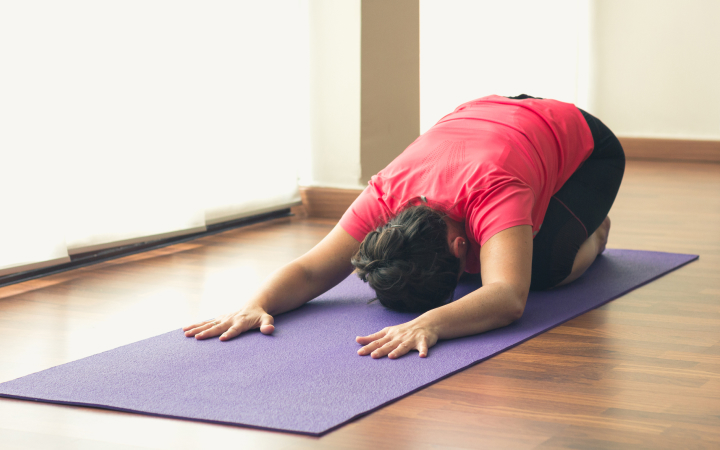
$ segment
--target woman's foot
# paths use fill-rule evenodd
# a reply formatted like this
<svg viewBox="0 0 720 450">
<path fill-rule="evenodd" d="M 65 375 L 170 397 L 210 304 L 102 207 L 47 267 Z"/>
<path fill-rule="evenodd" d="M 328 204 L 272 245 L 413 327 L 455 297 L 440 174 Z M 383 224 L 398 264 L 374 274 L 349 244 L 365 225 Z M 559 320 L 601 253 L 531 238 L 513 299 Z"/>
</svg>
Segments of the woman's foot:
<svg viewBox="0 0 720 450">
<path fill-rule="evenodd" d="M 605 249 L 607 244 L 610 229 L 611 225 L 611 221 L 609 217 L 606 217 L 598 229 L 594 233 L 598 248 L 598 255 L 602 253 Z"/>
<path fill-rule="evenodd" d="M 599 254 L 605 250 L 608 239 L 611 222 L 607 216 L 600 226 L 581 246 L 575 258 L 571 273 L 565 280 L 557 285 L 560 286 L 571 282 L 580 277 L 590 266 Z"/>
</svg>

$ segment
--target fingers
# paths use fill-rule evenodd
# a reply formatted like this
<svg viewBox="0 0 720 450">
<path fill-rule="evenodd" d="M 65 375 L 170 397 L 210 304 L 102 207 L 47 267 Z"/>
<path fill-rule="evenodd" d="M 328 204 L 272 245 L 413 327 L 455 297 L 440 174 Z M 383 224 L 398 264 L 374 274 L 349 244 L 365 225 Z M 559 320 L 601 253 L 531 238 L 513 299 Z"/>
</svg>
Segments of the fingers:
<svg viewBox="0 0 720 450">
<path fill-rule="evenodd" d="M 364 356 L 373 353 L 377 349 L 388 343 L 392 339 L 389 337 L 385 337 L 372 342 L 358 350 L 358 355 Z"/>
<path fill-rule="evenodd" d="M 204 320 L 188 326 L 183 327 L 182 330 L 186 332 L 193 329 L 202 327 L 209 324 L 213 323 L 215 321 L 219 321 L 219 319 L 210 319 L 208 320 Z"/>
<path fill-rule="evenodd" d="M 386 356 L 390 359 L 396 359 L 406 354 L 412 350 L 417 349 L 420 357 L 426 357 L 428 352 L 428 347 L 425 339 L 421 338 L 420 342 L 416 343 L 412 340 L 405 341 L 397 340 L 392 340 L 388 342 L 371 352 L 371 357 L 375 359 Z"/>
<path fill-rule="evenodd" d="M 231 327 L 230 321 L 226 320 L 212 322 L 198 329 L 204 329 L 195 335 L 195 338 L 199 340 L 217 336 L 221 334 Z"/>
<path fill-rule="evenodd" d="M 405 354 L 414 347 L 411 342 L 407 341 L 402 341 L 398 339 L 394 339 L 389 341 L 380 347 L 375 350 L 371 352 L 371 357 L 375 359 L 380 358 L 387 356 L 391 359 L 396 358 Z"/>
<path fill-rule="evenodd" d="M 426 340 L 422 339 L 419 343 L 417 347 L 418 353 L 419 351 L 419 356 L 423 358 L 427 357 L 428 351 L 428 345 Z"/>
<path fill-rule="evenodd" d="M 268 314 L 264 314 L 261 319 L 260 331 L 264 334 L 269 335 L 273 333 L 275 328 L 274 325 L 274 318 Z"/>
<path fill-rule="evenodd" d="M 356 341 L 358 344 L 365 345 L 369 344 L 372 342 L 382 338 L 386 336 L 389 329 L 386 328 L 368 336 L 363 336 L 365 337 L 360 336 L 356 337 Z"/>
<path fill-rule="evenodd" d="M 201 326 L 207 323 L 209 321 L 201 321 L 203 322 L 196 323 L 182 328 L 183 331 L 187 331 Z"/>
<path fill-rule="evenodd" d="M 233 338 L 237 336 L 243 332 L 247 330 L 241 325 L 232 325 L 218 338 L 223 341 L 232 339 Z"/>
<path fill-rule="evenodd" d="M 245 318 L 241 319 L 236 319 L 234 324 L 231 326 L 220 336 L 220 340 L 224 341 L 229 340 L 253 328 L 260 328 L 260 331 L 264 334 L 272 334 L 274 330 L 274 318 L 268 314 L 264 314 L 260 320 L 260 324 L 257 326 L 257 322 L 253 322 Z"/>
<path fill-rule="evenodd" d="M 408 342 L 402 342 L 396 347 L 387 355 L 389 359 L 393 359 L 398 358 L 406 354 L 415 347 Z"/>
<path fill-rule="evenodd" d="M 381 358 L 386 356 L 391 359 L 396 359 L 406 354 L 412 350 L 417 350 L 420 357 L 427 357 L 429 345 L 426 336 L 411 336 L 395 335 L 395 337 L 387 335 L 387 333 L 383 333 L 384 337 L 371 342 L 358 350 L 357 354 L 362 356 L 369 355 L 374 359 Z"/>
<path fill-rule="evenodd" d="M 183 328 L 186 337 L 192 337 L 203 331 L 204 331 L 213 326 L 214 321 L 204 321 Z"/>
<path fill-rule="evenodd" d="M 260 328 L 260 331 L 265 334 L 272 334 L 274 331 L 274 318 L 263 311 L 252 311 L 248 312 L 242 311 L 208 321 L 203 321 L 183 328 L 186 337 L 194 337 L 197 339 L 204 339 L 219 336 L 220 340 L 224 341 L 229 340 L 253 328 Z"/>
<path fill-rule="evenodd" d="M 404 355 L 410 351 L 413 348 L 411 344 L 407 342 L 399 342 L 396 346 L 387 349 L 388 351 L 387 355 L 389 359 L 394 359 Z M 381 352 L 385 351 L 385 348 L 383 347 L 376 352 Z M 378 357 L 385 356 L 382 355 Z"/>
</svg>

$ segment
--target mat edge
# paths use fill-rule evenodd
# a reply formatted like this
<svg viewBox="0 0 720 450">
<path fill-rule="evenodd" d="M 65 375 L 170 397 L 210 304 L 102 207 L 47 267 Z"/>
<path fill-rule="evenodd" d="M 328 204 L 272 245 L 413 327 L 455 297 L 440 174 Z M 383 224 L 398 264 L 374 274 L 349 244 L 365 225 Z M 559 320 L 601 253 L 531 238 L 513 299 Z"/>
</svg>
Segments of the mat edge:
<svg viewBox="0 0 720 450">
<path fill-rule="evenodd" d="M 316 432 L 293 430 L 260 426 L 215 420 L 194 418 L 167 414 L 154 413 L 124 408 L 95 404 L 76 402 L 69 402 L 57 400 L 51 400 L 0 393 L 0 398 L 4 398 L 42 403 L 59 405 L 101 409 L 127 413 L 137 414 L 145 416 L 175 419 L 195 422 L 215 424 L 254 429 L 266 431 L 272 431 L 296 434 L 304 435 L 314 437 L 319 437 L 325 432 Z"/>
</svg>

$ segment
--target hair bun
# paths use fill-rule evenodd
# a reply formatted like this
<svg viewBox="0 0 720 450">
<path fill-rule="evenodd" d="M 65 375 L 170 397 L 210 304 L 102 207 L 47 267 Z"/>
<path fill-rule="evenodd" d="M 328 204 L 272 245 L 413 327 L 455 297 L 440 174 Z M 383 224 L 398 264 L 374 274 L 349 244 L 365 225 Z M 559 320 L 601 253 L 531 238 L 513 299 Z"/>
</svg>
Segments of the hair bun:
<svg viewBox="0 0 720 450">
<path fill-rule="evenodd" d="M 368 233 L 350 262 L 356 267 L 356 273 L 363 281 L 368 282 L 375 292 L 378 300 L 385 306 L 398 311 L 423 312 L 441 305 L 451 297 L 455 288 L 460 267 L 460 261 L 451 253 L 447 241 L 447 226 L 442 213 L 425 206 L 413 206 L 402 211 L 388 223 Z"/>
</svg>

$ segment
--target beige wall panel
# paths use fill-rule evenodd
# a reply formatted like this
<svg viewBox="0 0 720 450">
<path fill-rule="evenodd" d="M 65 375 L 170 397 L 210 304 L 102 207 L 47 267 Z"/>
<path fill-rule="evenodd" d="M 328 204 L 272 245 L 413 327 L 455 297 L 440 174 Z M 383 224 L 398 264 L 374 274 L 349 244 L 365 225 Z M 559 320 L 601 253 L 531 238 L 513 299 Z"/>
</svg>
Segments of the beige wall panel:
<svg viewBox="0 0 720 450">
<path fill-rule="evenodd" d="M 364 184 L 373 175 L 382 169 L 406 148 L 419 134 L 420 127 L 419 94 L 419 0 L 362 0 L 361 17 L 361 157 L 361 180 Z"/>
</svg>

